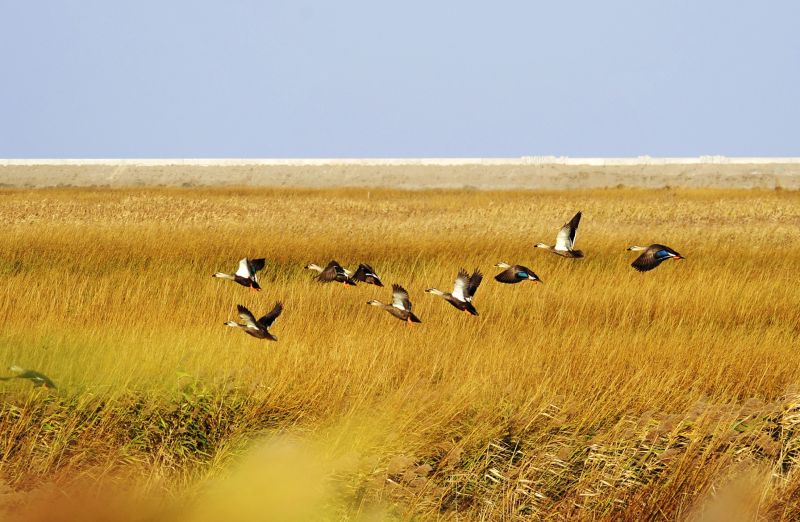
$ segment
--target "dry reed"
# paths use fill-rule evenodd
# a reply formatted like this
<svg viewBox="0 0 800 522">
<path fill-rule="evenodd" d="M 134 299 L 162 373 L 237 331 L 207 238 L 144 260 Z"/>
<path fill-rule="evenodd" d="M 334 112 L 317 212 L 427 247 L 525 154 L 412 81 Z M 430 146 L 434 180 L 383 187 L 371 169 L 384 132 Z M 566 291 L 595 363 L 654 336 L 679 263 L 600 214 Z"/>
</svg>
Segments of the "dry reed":
<svg viewBox="0 0 800 522">
<path fill-rule="evenodd" d="M 259 511 L 281 519 L 397 518 L 568 519 L 723 519 L 731 503 L 744 519 L 794 519 L 800 515 L 800 482 L 795 464 L 800 457 L 800 318 L 800 194 L 791 191 L 627 190 L 529 192 L 111 188 L 109 189 L 0 190 L 0 325 L 0 364 L 41 370 L 60 386 L 53 392 L 19 381 L 0 382 L 0 512 L 34 520 L 42 510 L 37 493 L 55 487 L 75 498 L 96 487 L 164 499 L 151 509 L 118 516 L 189 520 L 244 519 Z M 365 302 L 371 298 L 389 300 L 389 289 L 316 284 L 303 265 L 334 258 L 349 267 L 368 261 L 386 282 L 405 285 L 423 323 L 412 329 Z M 487 275 L 474 300 L 481 316 L 466 316 L 423 290 L 431 286 L 448 287 L 460 267 L 480 267 Z M 278 343 L 261 342 L 222 326 L 240 303 L 262 313 L 280 298 L 286 309 L 273 328 Z M 559 227 L 578 209 L 585 211 L 577 240 L 587 259 L 567 260 L 531 248 L 536 241 L 552 242 Z M 627 245 L 665 242 L 688 257 L 644 274 L 633 271 Z M 209 275 L 229 270 L 244 256 L 268 258 L 259 295 Z M 545 284 L 502 286 L 492 279 L 498 260 L 529 265 Z"/>
</svg>

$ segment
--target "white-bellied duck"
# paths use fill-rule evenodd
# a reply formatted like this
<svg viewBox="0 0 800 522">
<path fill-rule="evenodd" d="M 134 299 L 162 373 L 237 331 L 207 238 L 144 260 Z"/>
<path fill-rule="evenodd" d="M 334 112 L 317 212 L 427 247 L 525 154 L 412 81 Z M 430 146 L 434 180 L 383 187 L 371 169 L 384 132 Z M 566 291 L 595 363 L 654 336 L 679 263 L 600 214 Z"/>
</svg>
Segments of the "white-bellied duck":
<svg viewBox="0 0 800 522">
<path fill-rule="evenodd" d="M 569 222 L 565 224 L 557 234 L 555 247 L 542 243 L 535 244 L 535 248 L 541 248 L 563 257 L 572 258 L 584 258 L 583 252 L 574 248 L 576 233 L 582 214 L 579 210 Z"/>
<path fill-rule="evenodd" d="M 542 283 L 540 279 L 533 271 L 526 267 L 521 265 L 510 265 L 501 261 L 494 266 L 505 269 L 494 277 L 496 281 L 508 284 L 513 284 L 528 280 L 532 281 L 534 283 Z"/>
<path fill-rule="evenodd" d="M 477 316 L 478 312 L 472 304 L 472 300 L 476 291 L 482 280 L 483 276 L 477 268 L 474 271 L 471 276 L 462 268 L 460 270 L 456 279 L 452 293 L 443 292 L 435 288 L 426 289 L 426 292 L 440 296 L 453 306 L 458 309 Z"/>
<path fill-rule="evenodd" d="M 257 320 L 253 314 L 245 307 L 241 305 L 237 305 L 237 309 L 240 317 L 244 324 L 241 324 L 234 321 L 227 321 L 224 324 L 230 327 L 239 328 L 249 335 L 261 339 L 265 339 L 277 341 L 277 337 L 271 334 L 268 330 L 282 311 L 283 307 L 282 303 L 278 301 L 270 312 Z"/>
<path fill-rule="evenodd" d="M 237 271 L 233 274 L 228 274 L 220 272 L 215 273 L 212 277 L 227 279 L 231 280 L 243 286 L 248 287 L 255 291 L 261 290 L 256 273 L 265 267 L 265 258 L 253 259 L 244 258 L 239 261 L 239 265 Z"/>
<path fill-rule="evenodd" d="M 331 260 L 325 268 L 323 268 L 318 265 L 312 263 L 304 267 L 306 268 L 320 273 L 316 277 L 317 280 L 321 282 L 339 282 L 347 285 L 354 286 L 356 285 L 355 281 L 351 278 L 352 273 L 345 269 L 335 260 Z"/>
<path fill-rule="evenodd" d="M 409 327 L 414 323 L 421 323 L 421 321 L 416 315 L 412 313 L 412 305 L 410 301 L 408 292 L 401 286 L 397 284 L 392 284 L 392 304 L 385 304 L 380 301 L 374 300 L 367 301 L 367 304 L 380 307 L 388 312 L 395 317 L 407 323 Z"/>
<path fill-rule="evenodd" d="M 638 271 L 643 272 L 654 269 L 664 261 L 668 259 L 680 260 L 685 258 L 682 255 L 669 247 L 659 244 L 653 244 L 647 247 L 633 246 L 626 249 L 629 251 L 643 251 L 643 253 L 630 265 Z"/>
</svg>

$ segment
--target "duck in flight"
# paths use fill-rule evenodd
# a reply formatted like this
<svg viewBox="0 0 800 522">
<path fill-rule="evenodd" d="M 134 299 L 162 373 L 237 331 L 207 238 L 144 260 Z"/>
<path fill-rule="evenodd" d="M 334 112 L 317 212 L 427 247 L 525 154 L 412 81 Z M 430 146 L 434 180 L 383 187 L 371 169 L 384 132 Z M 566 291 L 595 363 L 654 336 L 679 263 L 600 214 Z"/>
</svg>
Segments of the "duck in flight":
<svg viewBox="0 0 800 522">
<path fill-rule="evenodd" d="M 318 265 L 311 263 L 304 268 L 320 273 L 315 278 L 320 282 L 339 282 L 345 284 L 343 285 L 355 286 L 356 284 L 352 277 L 352 273 L 345 269 L 335 260 L 331 260 L 325 268 L 323 268 Z"/>
<path fill-rule="evenodd" d="M 555 246 L 550 246 L 543 243 L 536 244 L 535 247 L 544 249 L 560 256 L 568 258 L 583 258 L 584 255 L 582 251 L 574 249 L 576 233 L 582 214 L 580 210 L 569 222 L 565 224 L 557 234 Z"/>
<path fill-rule="evenodd" d="M 5 381 L 13 379 L 25 379 L 31 381 L 34 387 L 42 387 L 50 389 L 55 389 L 57 388 L 53 381 L 43 374 L 37 371 L 24 369 L 18 366 L 12 366 L 8 369 L 16 375 L 4 377 L 0 377 L 0 380 Z"/>
<path fill-rule="evenodd" d="M 239 261 L 239 265 L 237 271 L 233 274 L 228 274 L 220 272 L 215 273 L 212 277 L 227 279 L 231 280 L 243 286 L 251 288 L 254 291 L 259 291 L 261 290 L 256 273 L 265 267 L 265 258 L 253 259 L 244 258 Z"/>
<path fill-rule="evenodd" d="M 478 288 L 482 280 L 483 276 L 477 268 L 470 276 L 462 267 L 459 272 L 454 284 L 454 288 L 452 293 L 446 293 L 434 288 L 427 289 L 426 292 L 440 296 L 453 306 L 458 309 L 475 316 L 479 315 L 472 302 L 474 295 Z"/>
<path fill-rule="evenodd" d="M 253 314 L 245 307 L 241 305 L 237 305 L 239 316 L 243 323 L 243 325 L 234 321 L 228 321 L 224 324 L 230 327 L 239 328 L 249 335 L 259 339 L 265 339 L 277 341 L 276 337 L 268 331 L 276 319 L 281 313 L 283 309 L 282 303 L 278 301 L 270 312 L 257 320 Z"/>
<path fill-rule="evenodd" d="M 408 292 L 401 286 L 397 284 L 392 284 L 392 304 L 385 304 L 377 300 L 369 300 L 367 304 L 380 307 L 398 319 L 406 322 L 409 327 L 414 323 L 421 323 L 421 321 L 412 311 L 412 305 L 410 301 Z"/>
<path fill-rule="evenodd" d="M 370 265 L 362 263 L 358 267 L 352 277 L 353 280 L 367 283 L 380 287 L 384 286 L 379 277 Z"/>
<path fill-rule="evenodd" d="M 634 261 L 631 266 L 638 271 L 643 272 L 651 270 L 657 267 L 664 261 L 669 259 L 680 260 L 685 258 L 682 255 L 669 247 L 659 244 L 653 244 L 647 247 L 639 246 L 632 246 L 626 249 L 629 251 L 644 251 Z"/>
<path fill-rule="evenodd" d="M 533 271 L 526 267 L 521 265 L 510 265 L 501 261 L 494 266 L 505 269 L 494 277 L 498 282 L 509 284 L 513 284 L 528 280 L 534 283 L 543 283 L 540 279 Z"/>
</svg>

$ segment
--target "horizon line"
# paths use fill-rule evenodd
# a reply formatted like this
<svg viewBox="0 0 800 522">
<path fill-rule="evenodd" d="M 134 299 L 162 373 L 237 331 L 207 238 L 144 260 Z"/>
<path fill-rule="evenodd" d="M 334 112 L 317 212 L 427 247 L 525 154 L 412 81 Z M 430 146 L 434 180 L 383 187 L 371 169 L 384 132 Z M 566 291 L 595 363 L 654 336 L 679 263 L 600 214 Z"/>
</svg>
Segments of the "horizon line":
<svg viewBox="0 0 800 522">
<path fill-rule="evenodd" d="M 578 165 L 604 166 L 627 165 L 662 165 L 729 164 L 737 165 L 756 164 L 800 164 L 800 157 L 732 157 L 716 155 L 689 157 L 654 157 L 644 155 L 633 157 L 587 157 L 553 156 L 489 157 L 374 158 L 45 158 L 41 159 L 23 158 L 0 158 L 0 166 L 120 165 L 125 166 L 219 166 L 254 165 L 301 166 L 324 165 L 472 165 Z"/>
</svg>

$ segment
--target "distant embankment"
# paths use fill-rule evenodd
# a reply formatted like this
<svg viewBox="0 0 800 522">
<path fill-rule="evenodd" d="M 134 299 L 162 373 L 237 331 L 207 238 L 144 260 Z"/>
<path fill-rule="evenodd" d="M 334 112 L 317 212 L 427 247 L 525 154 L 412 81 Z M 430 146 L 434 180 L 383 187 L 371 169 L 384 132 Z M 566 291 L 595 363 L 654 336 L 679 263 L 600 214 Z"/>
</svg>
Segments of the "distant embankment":
<svg viewBox="0 0 800 522">
<path fill-rule="evenodd" d="M 711 156 L 696 158 L 581 158 L 529 157 L 502 159 L 335 159 L 294 160 L 266 159 L 91 160 L 0 160 L 0 187 L 98 186 L 255 186 L 324 188 L 339 187 L 375 187 L 413 189 L 440 188 L 511 189 L 554 189 L 619 187 L 770 188 L 800 189 L 800 158 L 731 158 Z"/>
</svg>

